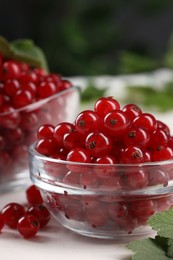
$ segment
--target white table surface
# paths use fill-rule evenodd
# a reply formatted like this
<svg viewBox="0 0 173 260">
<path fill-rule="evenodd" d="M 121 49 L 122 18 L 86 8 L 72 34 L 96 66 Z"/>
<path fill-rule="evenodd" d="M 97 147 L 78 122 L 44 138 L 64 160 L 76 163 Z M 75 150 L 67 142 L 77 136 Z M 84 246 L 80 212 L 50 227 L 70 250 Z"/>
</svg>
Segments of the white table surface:
<svg viewBox="0 0 173 260">
<path fill-rule="evenodd" d="M 52 219 L 51 218 L 51 222 L 41 231 L 33 238 L 28 240 L 22 238 L 20 234 L 15 230 L 11 230 L 5 226 L 0 235 L 0 260 L 36 260 L 34 259 L 43 260 L 54 260 L 58 259 L 65 260 L 89 260 L 129 260 L 132 252 L 126 248 L 124 244 L 118 243 L 112 240 L 105 240 L 101 239 L 89 238 L 82 236 L 76 234 L 70 231 L 63 227 Z M 17 191 L 9 193 L 1 194 L 0 204 L 1 202 L 1 208 L 10 202 L 26 203 L 26 199 L 25 190 L 21 191 Z"/>
</svg>

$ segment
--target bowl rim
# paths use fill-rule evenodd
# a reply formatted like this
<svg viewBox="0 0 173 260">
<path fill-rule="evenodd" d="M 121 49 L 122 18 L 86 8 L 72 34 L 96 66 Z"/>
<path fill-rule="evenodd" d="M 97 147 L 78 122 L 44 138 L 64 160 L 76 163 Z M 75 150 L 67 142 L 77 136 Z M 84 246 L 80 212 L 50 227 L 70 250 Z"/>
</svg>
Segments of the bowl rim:
<svg viewBox="0 0 173 260">
<path fill-rule="evenodd" d="M 72 85 L 72 86 L 66 89 L 56 93 L 46 98 L 44 98 L 40 100 L 27 105 L 28 106 L 26 106 L 19 108 L 16 109 L 12 107 L 14 109 L 13 111 L 0 113 L 0 118 L 1 116 L 5 116 L 15 113 L 22 112 L 26 112 L 35 110 L 41 107 L 45 104 L 49 102 L 54 99 L 55 99 L 59 96 L 64 95 L 69 92 L 76 90 L 77 90 L 79 93 L 81 89 L 80 86 L 74 85 Z"/>
<path fill-rule="evenodd" d="M 162 161 L 146 162 L 142 163 L 138 163 L 124 164 L 120 163 L 114 164 L 105 164 L 89 163 L 75 162 L 58 159 L 52 158 L 41 154 L 37 152 L 35 148 L 37 141 L 36 141 L 30 145 L 28 149 L 29 154 L 36 158 L 40 160 L 45 160 L 45 161 L 59 164 L 66 165 L 68 164 L 69 166 L 71 165 L 87 167 L 111 167 L 122 168 L 127 167 L 131 168 L 136 167 L 147 167 L 161 166 L 168 165 L 173 163 L 173 159 L 166 160 Z"/>
</svg>

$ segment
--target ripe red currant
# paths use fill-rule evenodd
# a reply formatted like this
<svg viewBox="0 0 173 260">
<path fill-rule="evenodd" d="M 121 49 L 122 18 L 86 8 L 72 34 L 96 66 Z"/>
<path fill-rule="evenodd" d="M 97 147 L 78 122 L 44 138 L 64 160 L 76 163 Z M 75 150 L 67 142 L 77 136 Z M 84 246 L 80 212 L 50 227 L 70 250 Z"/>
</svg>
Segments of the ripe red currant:
<svg viewBox="0 0 173 260">
<path fill-rule="evenodd" d="M 10 203 L 5 206 L 2 210 L 2 212 L 4 219 L 5 224 L 11 228 L 12 228 L 12 229 L 17 227 L 18 220 L 25 214 L 25 210 L 23 206 L 17 203 L 13 202 L 14 203 Z"/>
<path fill-rule="evenodd" d="M 38 219 L 33 215 L 26 214 L 21 218 L 20 218 L 17 224 L 17 228 L 19 232 L 23 237 L 27 239 L 32 237 L 36 235 L 39 230 L 40 226 Z"/>
<path fill-rule="evenodd" d="M 112 97 L 103 97 L 99 99 L 95 102 L 94 107 L 94 111 L 98 114 L 100 118 L 104 118 L 106 115 L 108 113 L 114 110 L 118 110 L 120 109 L 120 105 L 119 102 Z"/>
</svg>

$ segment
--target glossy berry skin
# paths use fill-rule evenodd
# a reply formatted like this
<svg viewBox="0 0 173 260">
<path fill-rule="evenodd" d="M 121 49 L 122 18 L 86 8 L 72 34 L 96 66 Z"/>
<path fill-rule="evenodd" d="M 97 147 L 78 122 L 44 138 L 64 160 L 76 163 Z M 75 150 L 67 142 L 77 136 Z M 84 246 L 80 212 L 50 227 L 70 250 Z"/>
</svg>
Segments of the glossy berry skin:
<svg viewBox="0 0 173 260">
<path fill-rule="evenodd" d="M 144 158 L 144 154 L 141 148 L 137 146 L 128 146 L 122 153 L 122 159 L 123 163 L 128 163 L 130 164 L 143 162 Z"/>
<path fill-rule="evenodd" d="M 44 138 L 40 139 L 37 143 L 36 148 L 37 152 L 38 152 L 43 155 L 50 156 L 51 154 L 55 154 L 58 149 L 58 147 L 54 139 L 55 138 Z"/>
<path fill-rule="evenodd" d="M 98 157 L 104 156 L 110 154 L 112 150 L 113 146 L 113 142 L 112 138 L 108 135 L 104 133 L 95 131 L 97 132 L 92 132 L 86 137 L 86 141 L 85 145 L 87 150 L 91 155 L 91 156 Z"/>
<path fill-rule="evenodd" d="M 82 134 L 86 135 L 87 134 L 90 132 L 97 130 L 99 130 L 99 129 L 101 125 L 100 119 L 96 112 L 95 112 L 91 110 L 84 110 L 86 111 L 82 111 L 76 118 L 75 123 L 76 130 Z"/>
<path fill-rule="evenodd" d="M 75 148 L 71 150 L 70 150 L 68 154 L 67 153 L 66 161 L 73 162 L 90 163 L 91 161 L 91 157 L 87 150 L 83 148 Z M 76 165 L 70 164 L 66 166 L 68 167 L 67 168 L 72 171 L 77 172 L 86 171 L 84 170 L 88 167 L 84 167 L 80 165 Z"/>
<path fill-rule="evenodd" d="M 49 210 L 42 204 L 34 204 L 36 205 L 31 205 L 27 210 L 27 214 L 30 214 L 35 216 L 35 218 L 36 216 L 39 222 L 40 226 L 40 228 L 41 228 L 47 225 L 50 220 L 51 217 L 50 214 Z"/>
<path fill-rule="evenodd" d="M 21 218 L 20 218 L 17 225 L 17 229 L 22 236 L 27 239 L 32 237 L 36 235 L 39 230 L 40 226 L 38 219 L 33 215 L 27 214 L 26 214 Z"/>
<path fill-rule="evenodd" d="M 123 140 L 126 146 L 133 145 L 137 145 L 141 146 L 146 147 L 149 142 L 150 138 L 150 136 L 149 134 L 146 130 L 141 127 L 130 127 L 126 132 L 123 137 Z"/>
<path fill-rule="evenodd" d="M 151 134 L 152 133 L 157 129 L 157 121 L 156 119 L 152 114 L 148 113 L 144 113 L 135 118 L 133 122 L 133 126 L 138 127 L 142 127 Z"/>
<path fill-rule="evenodd" d="M 35 185 L 33 185 L 29 186 L 26 190 L 26 197 L 29 204 L 42 204 L 43 202 L 43 201 L 40 191 Z"/>
<path fill-rule="evenodd" d="M 4 218 L 3 214 L 0 213 L 0 232 L 1 232 L 5 224 Z"/>
<path fill-rule="evenodd" d="M 38 91 L 39 97 L 43 99 L 49 97 L 53 95 L 57 92 L 56 87 L 56 85 L 52 82 L 42 82 L 38 87 Z"/>
<path fill-rule="evenodd" d="M 158 128 L 157 127 L 156 131 L 153 132 L 150 139 L 149 146 L 149 147 L 155 149 L 153 148 L 157 148 L 159 146 L 166 146 L 168 143 L 169 139 L 169 135 L 166 133 L 164 129 Z"/>
<path fill-rule="evenodd" d="M 83 135 L 77 131 L 71 131 L 73 132 L 66 133 L 63 138 L 63 144 L 64 148 L 70 151 L 70 150 L 78 147 L 81 147 L 86 148 L 84 147 L 85 143 L 85 140 Z"/>
<path fill-rule="evenodd" d="M 127 114 L 124 112 L 120 110 L 114 110 L 108 113 L 107 114 L 104 119 L 104 128 L 106 131 L 108 133 L 113 136 L 117 138 L 121 136 L 126 132 L 130 125 L 130 120 Z"/>
<path fill-rule="evenodd" d="M 24 216 L 25 212 L 25 210 L 23 206 L 18 203 L 12 202 L 14 203 L 10 203 L 5 206 L 2 210 L 3 218 L 4 216 L 4 221 L 6 225 L 13 229 L 17 227 L 18 220 L 23 216 Z"/>
<path fill-rule="evenodd" d="M 21 73 L 20 66 L 19 68 L 18 64 L 15 64 L 17 63 L 11 60 L 8 61 L 4 62 L 2 66 L 2 72 L 1 77 L 2 75 L 3 80 L 13 79 L 16 78 L 16 79 L 20 77 Z"/>
<path fill-rule="evenodd" d="M 30 92 L 26 90 L 18 90 L 14 96 L 13 99 L 13 106 L 16 108 L 20 108 L 28 105 L 32 103 L 32 96 L 31 92 Z"/>
<path fill-rule="evenodd" d="M 48 138 L 52 138 L 54 135 L 54 129 L 53 125 L 47 124 L 43 124 L 45 125 L 40 126 L 37 131 L 37 139 Z"/>
<path fill-rule="evenodd" d="M 74 162 L 89 163 L 91 162 L 91 158 L 87 150 L 83 148 L 75 148 L 71 150 L 70 151 L 67 155 L 67 156 L 66 160 L 69 161 Z"/>
<path fill-rule="evenodd" d="M 63 142 L 64 135 L 67 133 L 73 132 L 75 130 L 75 126 L 71 123 L 67 122 L 62 122 L 55 126 L 54 131 L 54 138 L 60 148 L 61 147 L 64 145 Z"/>
<path fill-rule="evenodd" d="M 126 104 L 122 109 L 122 111 L 126 112 L 128 115 L 131 121 L 135 120 L 134 119 L 142 114 L 142 110 L 141 109 L 138 105 L 134 104 Z"/>
<path fill-rule="evenodd" d="M 152 156 L 152 161 L 156 161 L 169 160 L 173 158 L 173 152 L 172 148 L 171 148 L 168 146 L 164 147 L 166 146 L 159 146 L 153 151 Z"/>
<path fill-rule="evenodd" d="M 120 109 L 120 105 L 119 102 L 112 97 L 103 97 L 99 99 L 95 102 L 94 107 L 94 111 L 98 114 L 100 118 L 104 118 L 106 115 L 108 113 L 114 110 Z"/>
<path fill-rule="evenodd" d="M 20 84 L 18 80 L 14 79 L 10 79 L 6 81 L 4 85 L 4 90 L 6 94 L 10 97 L 13 97 L 20 88 Z"/>
</svg>

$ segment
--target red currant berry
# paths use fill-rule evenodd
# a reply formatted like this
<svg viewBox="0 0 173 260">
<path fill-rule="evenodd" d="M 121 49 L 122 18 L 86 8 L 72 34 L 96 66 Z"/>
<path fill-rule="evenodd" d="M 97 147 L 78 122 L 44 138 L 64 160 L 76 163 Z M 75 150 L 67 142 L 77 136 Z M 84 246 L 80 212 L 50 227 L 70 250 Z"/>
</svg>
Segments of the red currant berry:
<svg viewBox="0 0 173 260">
<path fill-rule="evenodd" d="M 89 153 L 88 153 L 86 149 L 82 148 L 75 148 L 71 150 L 70 151 L 67 155 L 67 156 L 66 160 L 69 161 L 74 162 L 89 163 L 91 162 L 91 158 Z"/>
<path fill-rule="evenodd" d="M 59 90 L 60 91 L 62 91 L 67 89 L 71 87 L 72 87 L 72 83 L 70 81 L 66 80 L 61 80 L 60 84 L 58 85 L 60 85 Z"/>
<path fill-rule="evenodd" d="M 135 104 L 128 104 L 124 106 L 122 110 L 122 111 L 126 112 L 126 113 L 129 117 L 132 122 L 136 117 L 137 117 L 142 114 L 142 111 L 140 107 Z"/>
<path fill-rule="evenodd" d="M 52 82 L 41 82 L 39 86 L 38 87 L 38 94 L 41 99 L 43 99 L 53 95 L 56 93 L 56 85 Z"/>
<path fill-rule="evenodd" d="M 83 147 L 84 149 L 85 144 L 85 140 L 84 136 L 80 133 L 76 131 L 71 131 L 73 132 L 66 133 L 63 138 L 63 145 L 65 148 L 65 149 L 69 150 L 73 149 L 77 147 Z"/>
<path fill-rule="evenodd" d="M 13 97 L 20 88 L 20 84 L 18 80 L 14 79 L 10 79 L 6 81 L 4 85 L 4 89 L 6 94 L 11 97 Z"/>
<path fill-rule="evenodd" d="M 152 161 L 158 161 L 169 160 L 173 158 L 173 150 L 168 146 L 158 146 L 152 153 Z"/>
<path fill-rule="evenodd" d="M 100 132 L 91 132 L 91 133 L 87 135 L 86 139 L 86 143 L 85 144 L 86 148 L 91 155 L 92 156 L 97 157 L 101 157 L 110 154 L 112 150 L 113 146 L 113 142 L 112 138 L 108 135 L 104 133 Z"/>
<path fill-rule="evenodd" d="M 14 79 L 14 78 L 16 79 L 20 77 L 21 73 L 20 67 L 19 67 L 17 63 L 16 65 L 16 62 L 10 60 L 5 62 L 4 62 L 2 66 L 2 74 L 3 80 Z"/>
<path fill-rule="evenodd" d="M 43 155 L 47 156 L 51 156 L 51 154 L 55 154 L 58 149 L 58 147 L 56 143 L 55 142 L 54 138 L 47 138 L 45 139 L 41 139 L 37 142 L 36 147 L 37 152 Z"/>
<path fill-rule="evenodd" d="M 140 115 L 134 119 L 133 124 L 133 126 L 138 127 L 142 127 L 151 134 L 152 133 L 157 129 L 157 121 L 153 115 L 149 113 L 142 113 L 144 114 Z"/>
<path fill-rule="evenodd" d="M 75 129 L 74 125 L 68 122 L 61 122 L 63 123 L 59 123 L 56 127 L 55 125 L 54 132 L 54 138 L 58 145 L 58 146 L 62 147 L 63 145 L 63 139 L 65 134 L 71 132 L 75 130 Z"/>
<path fill-rule="evenodd" d="M 54 134 L 54 127 L 52 125 L 48 124 L 43 124 L 45 125 L 40 126 L 37 131 L 37 139 L 48 138 L 52 138 Z"/>
<path fill-rule="evenodd" d="M 114 110 L 120 109 L 120 105 L 119 102 L 112 97 L 103 97 L 99 99 L 95 102 L 94 107 L 94 111 L 98 114 L 100 118 L 104 118 L 106 115 L 108 113 Z"/>
<path fill-rule="evenodd" d="M 0 117 L 0 126 L 9 129 L 7 128 L 11 129 L 15 129 L 19 124 L 20 120 L 20 115 L 13 107 L 9 105 L 4 105 L 1 111 L 1 113 L 2 113 Z"/>
<path fill-rule="evenodd" d="M 170 134 L 170 130 L 168 126 L 163 122 L 159 120 L 157 120 L 157 128 L 159 129 L 163 129 L 169 136 Z"/>
<path fill-rule="evenodd" d="M 42 204 L 38 204 L 36 205 L 31 205 L 27 210 L 27 214 L 34 215 L 36 218 L 37 216 L 38 222 L 39 220 L 40 226 L 41 228 L 47 225 L 50 220 L 51 217 L 50 214 L 49 210 Z"/>
<path fill-rule="evenodd" d="M 165 130 L 158 128 L 157 130 L 153 132 L 150 138 L 150 141 L 148 146 L 151 148 L 153 148 L 153 149 L 158 147 L 161 146 L 166 146 L 169 140 L 169 136 L 168 135 L 165 131 Z"/>
<path fill-rule="evenodd" d="M 110 112 L 105 116 L 104 121 L 104 127 L 107 132 L 111 135 L 118 138 L 118 137 L 122 136 L 126 132 L 130 125 L 130 120 L 126 113 L 120 110 L 115 110 Z"/>
<path fill-rule="evenodd" d="M 86 111 L 82 111 L 76 118 L 75 122 L 75 126 L 78 132 L 79 132 L 85 135 L 92 131 L 99 130 L 101 123 L 99 117 L 96 112 L 95 112 L 91 110 L 84 110 Z"/>
<path fill-rule="evenodd" d="M 123 163 L 128 163 L 130 164 L 143 162 L 144 158 L 144 154 L 141 148 L 137 146 L 128 146 L 122 153 L 122 159 Z"/>
<path fill-rule="evenodd" d="M 142 169 L 135 169 L 134 167 L 134 171 L 130 172 L 128 172 L 128 176 L 127 174 L 129 186 L 133 188 L 134 189 L 138 189 L 146 187 L 148 184 L 148 174 L 146 170 Z"/>
<path fill-rule="evenodd" d="M 124 135 L 123 139 L 126 146 L 135 145 L 137 145 L 145 147 L 149 142 L 150 136 L 148 132 L 144 129 L 140 127 L 132 127 L 134 126 L 130 127 Z"/>
<path fill-rule="evenodd" d="M 32 96 L 31 92 L 24 90 L 18 90 L 14 96 L 13 99 L 13 104 L 15 108 L 20 108 L 28 105 L 32 103 Z"/>
<path fill-rule="evenodd" d="M 155 213 L 155 206 L 153 200 L 141 200 L 137 201 L 137 200 L 133 202 L 130 205 L 130 215 L 131 215 L 138 218 L 142 217 L 143 218 L 147 217 L 147 218 Z"/>
<path fill-rule="evenodd" d="M 35 185 L 33 185 L 29 186 L 26 190 L 26 194 L 27 200 L 30 204 L 42 204 L 43 202 L 43 201 L 40 191 Z"/>
<path fill-rule="evenodd" d="M 11 203 L 7 204 L 2 210 L 2 213 L 4 218 L 5 224 L 11 228 L 12 228 L 12 229 L 17 227 L 18 220 L 25 214 L 25 210 L 23 206 L 17 203 Z"/>
<path fill-rule="evenodd" d="M 27 215 L 25 215 L 21 218 L 19 220 L 17 226 L 17 228 L 19 232 L 23 237 L 27 239 L 28 238 L 30 238 L 36 235 L 39 230 L 40 226 L 38 219 L 33 215 L 25 214 Z"/>
</svg>

